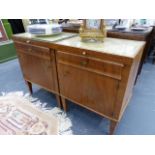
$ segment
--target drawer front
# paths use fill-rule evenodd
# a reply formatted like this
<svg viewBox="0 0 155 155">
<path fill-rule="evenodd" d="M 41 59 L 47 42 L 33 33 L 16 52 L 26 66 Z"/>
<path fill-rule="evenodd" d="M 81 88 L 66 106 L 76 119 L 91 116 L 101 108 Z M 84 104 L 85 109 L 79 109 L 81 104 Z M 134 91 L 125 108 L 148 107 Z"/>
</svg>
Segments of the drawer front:
<svg viewBox="0 0 155 155">
<path fill-rule="evenodd" d="M 36 55 L 36 56 L 49 59 L 50 57 L 50 49 L 45 47 L 34 45 L 29 44 L 21 42 L 15 42 L 15 47 L 16 45 L 17 52 L 26 52 L 27 54 Z"/>
<path fill-rule="evenodd" d="M 107 61 L 90 57 L 89 57 L 86 55 L 78 55 L 67 53 L 63 53 L 65 52 L 58 51 L 57 54 L 58 63 L 64 64 L 66 65 L 70 65 L 79 68 L 84 69 L 88 71 L 93 72 L 97 74 L 104 75 L 114 79 L 121 80 L 121 73 L 124 66 L 123 64 L 110 61 Z"/>
</svg>

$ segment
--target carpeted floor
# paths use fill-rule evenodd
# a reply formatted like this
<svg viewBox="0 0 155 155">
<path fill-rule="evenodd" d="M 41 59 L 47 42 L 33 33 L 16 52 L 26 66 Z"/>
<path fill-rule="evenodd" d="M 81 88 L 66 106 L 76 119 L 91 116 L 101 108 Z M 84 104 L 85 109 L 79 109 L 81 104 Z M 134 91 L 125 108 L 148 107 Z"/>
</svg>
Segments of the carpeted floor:
<svg viewBox="0 0 155 155">
<path fill-rule="evenodd" d="M 40 102 L 37 97 L 35 98 L 28 94 L 24 94 L 20 90 L 20 92 L 7 93 L 3 93 L 0 97 L 0 135 L 31 135 L 72 135 L 72 131 L 71 128 L 72 124 L 70 119 L 69 119 L 64 111 L 57 107 L 52 108 L 52 107 L 48 108 L 45 103 Z"/>
<path fill-rule="evenodd" d="M 127 134 L 127 135 L 138 134 L 155 134 L 155 120 L 154 122 L 155 114 L 155 65 L 149 64 L 151 63 L 146 63 L 143 67 L 142 72 L 138 80 L 133 92 L 133 96 L 123 116 L 121 121 L 116 129 L 114 134 L 118 135 L 122 135 Z M 104 135 L 108 133 L 109 121 L 106 119 L 101 117 L 96 114 L 78 106 L 70 102 L 69 103 L 69 107 L 67 115 L 72 121 L 72 133 L 76 135 L 100 135 L 100 134 Z M 22 91 L 25 93 L 28 93 L 28 90 L 23 79 L 18 60 L 17 59 L 0 64 L 0 93 L 3 92 Z M 33 97 L 39 98 L 41 102 L 47 102 L 49 107 L 55 107 L 56 103 L 55 96 L 47 91 L 42 89 L 35 85 L 33 85 L 34 92 Z"/>
</svg>

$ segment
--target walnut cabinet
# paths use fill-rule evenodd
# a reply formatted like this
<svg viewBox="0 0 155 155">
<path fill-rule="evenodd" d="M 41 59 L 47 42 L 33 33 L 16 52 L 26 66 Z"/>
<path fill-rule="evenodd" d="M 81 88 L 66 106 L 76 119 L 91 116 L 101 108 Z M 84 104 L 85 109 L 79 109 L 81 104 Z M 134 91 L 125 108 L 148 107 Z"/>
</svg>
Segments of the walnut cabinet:
<svg viewBox="0 0 155 155">
<path fill-rule="evenodd" d="M 56 97 L 59 107 L 61 107 L 58 85 L 57 76 L 55 59 L 54 50 L 47 47 L 41 46 L 33 42 L 33 45 L 30 40 L 17 40 L 15 41 L 14 41 L 16 49 L 21 67 L 26 84 L 27 84 L 30 91 L 32 94 L 32 83 L 38 84 L 40 86 L 46 89 L 47 90 L 52 92 L 56 94 Z"/>
<path fill-rule="evenodd" d="M 50 42 L 38 41 L 34 38 L 20 37 L 18 35 L 13 37 L 17 51 L 24 78 L 29 88 L 30 92 L 32 92 L 32 83 L 35 83 L 55 94 L 58 101 L 58 105 L 61 106 L 67 111 L 67 99 L 102 116 L 111 120 L 110 129 L 110 134 L 112 134 L 117 124 L 120 120 L 127 105 L 131 97 L 134 84 L 145 42 L 108 38 L 102 43 L 82 43 L 79 37 L 74 37 L 55 42 Z"/>
</svg>

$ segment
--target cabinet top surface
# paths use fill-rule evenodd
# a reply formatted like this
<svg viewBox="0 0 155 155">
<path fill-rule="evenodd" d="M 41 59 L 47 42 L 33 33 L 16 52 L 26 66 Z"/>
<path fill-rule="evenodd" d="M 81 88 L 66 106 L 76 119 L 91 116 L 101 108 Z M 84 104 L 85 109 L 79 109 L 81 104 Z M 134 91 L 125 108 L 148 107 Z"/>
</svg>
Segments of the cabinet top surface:
<svg viewBox="0 0 155 155">
<path fill-rule="evenodd" d="M 42 37 L 36 37 L 36 36 L 29 33 L 24 33 L 13 35 L 16 37 L 22 38 L 25 39 L 31 39 L 31 40 L 47 42 L 52 43 L 54 42 L 55 44 L 60 45 L 68 46 L 82 49 L 94 51 L 98 52 L 103 53 L 111 54 L 121 56 L 132 58 L 134 58 L 141 49 L 145 44 L 145 42 L 143 41 L 138 41 L 122 39 L 112 38 L 105 38 L 104 42 L 93 43 L 83 42 L 82 42 L 80 37 L 76 33 L 72 33 L 62 32 L 61 34 L 57 35 Z"/>
<path fill-rule="evenodd" d="M 75 33 L 71 33 L 63 32 L 60 34 L 48 36 L 38 36 L 38 37 L 29 33 L 22 33 L 13 35 L 13 36 L 25 39 L 30 39 L 38 41 L 50 42 L 54 42 L 62 40 L 68 38 L 75 36 L 77 36 L 77 34 Z"/>
<path fill-rule="evenodd" d="M 103 53 L 112 54 L 127 57 L 134 58 L 141 49 L 145 44 L 145 42 L 143 41 L 138 41 L 122 39 L 110 38 L 105 38 L 104 42 L 93 43 L 83 42 L 82 42 L 80 37 L 79 36 L 75 36 L 77 37 L 74 37 L 60 41 L 56 42 L 56 44 L 67 46 L 69 46 L 83 49 L 95 51 Z"/>
</svg>

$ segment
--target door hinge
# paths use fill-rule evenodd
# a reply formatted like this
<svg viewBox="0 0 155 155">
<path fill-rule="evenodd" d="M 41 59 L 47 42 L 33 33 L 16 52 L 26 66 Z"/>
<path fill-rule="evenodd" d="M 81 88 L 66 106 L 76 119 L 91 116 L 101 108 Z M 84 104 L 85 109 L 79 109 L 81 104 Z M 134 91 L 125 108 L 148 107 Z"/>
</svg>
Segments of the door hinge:
<svg viewBox="0 0 155 155">
<path fill-rule="evenodd" d="M 116 86 L 118 90 L 119 88 L 119 81 L 117 81 L 117 86 Z"/>
</svg>

